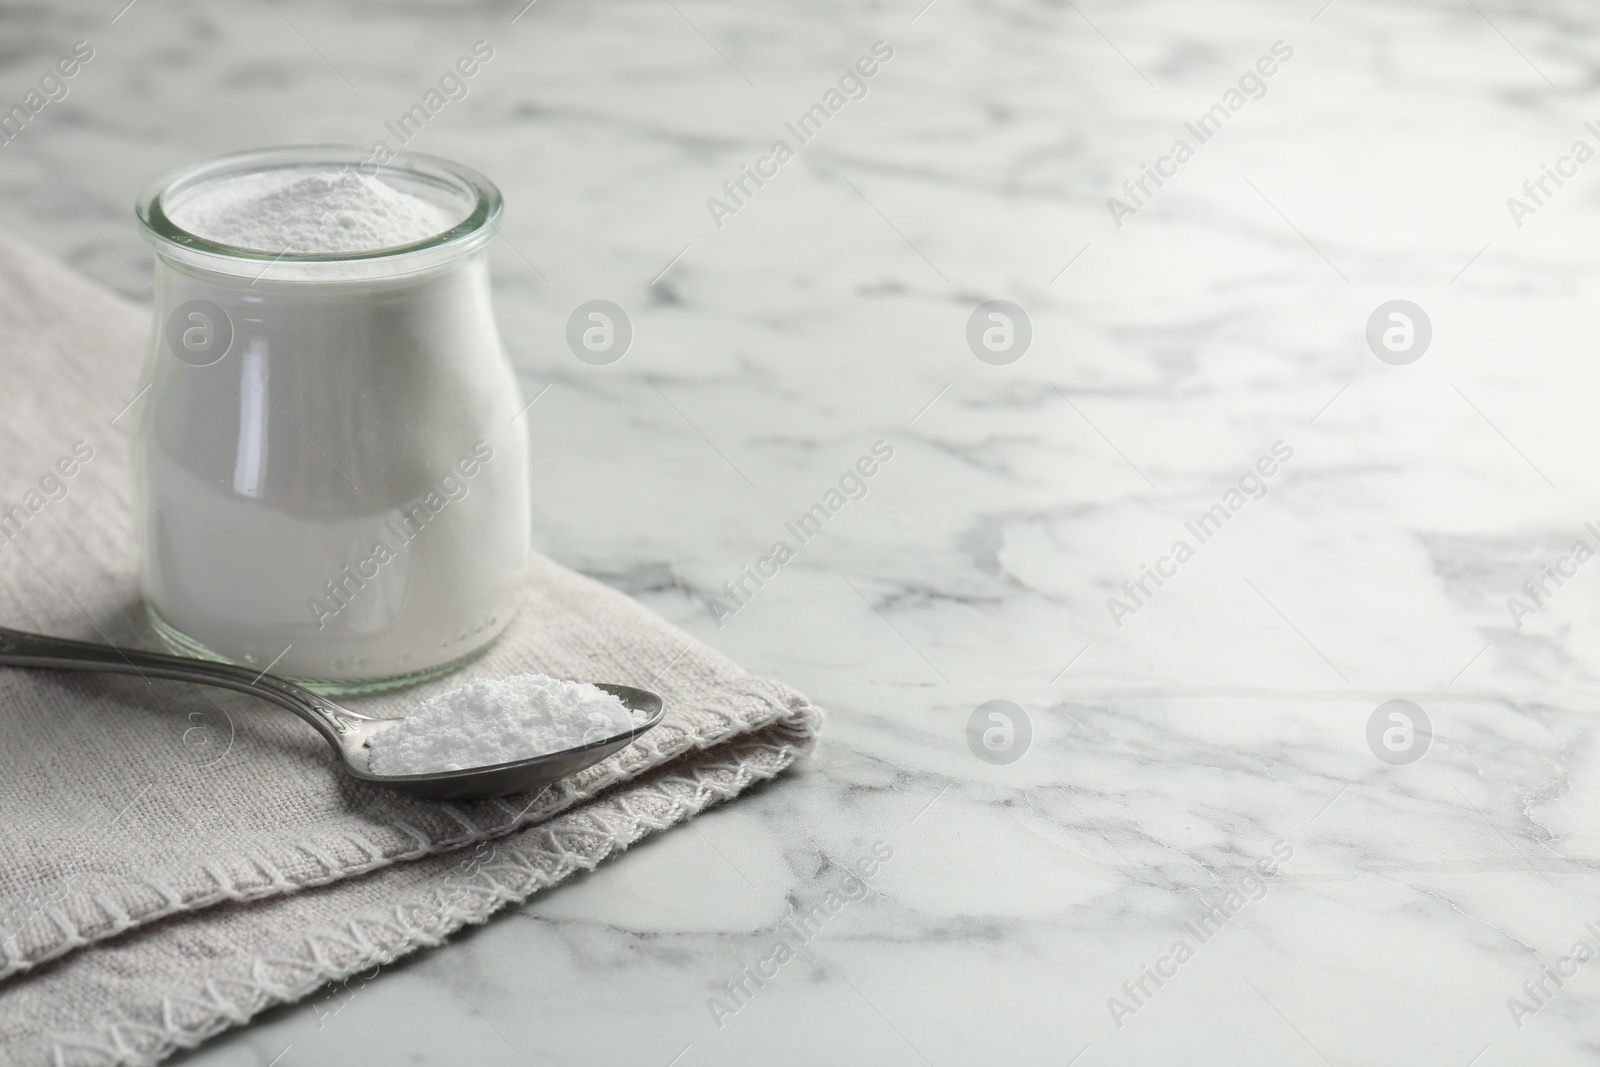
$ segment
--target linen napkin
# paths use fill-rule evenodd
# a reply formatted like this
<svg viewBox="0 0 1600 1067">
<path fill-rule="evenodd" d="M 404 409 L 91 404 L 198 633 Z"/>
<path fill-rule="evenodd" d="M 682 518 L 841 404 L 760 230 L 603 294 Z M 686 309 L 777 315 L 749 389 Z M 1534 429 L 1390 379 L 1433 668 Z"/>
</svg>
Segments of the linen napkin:
<svg viewBox="0 0 1600 1067">
<path fill-rule="evenodd" d="M 452 677 L 402 692 L 347 701 L 360 710 L 391 716 L 470 679 L 532 672 L 633 684 L 662 693 L 668 710 L 663 724 L 611 758 L 538 794 L 452 804 L 409 799 L 343 775 L 323 741 L 296 717 L 237 693 L 132 677 L 0 668 L 0 1064 L 148 1064 L 334 981 L 388 962 L 544 889 L 787 768 L 814 741 L 821 715 L 800 693 L 746 672 L 617 592 L 538 557 L 525 580 L 518 619 L 488 655 Z M 123 646 L 156 647 L 137 596 L 128 457 L 148 315 L 26 247 L 0 241 L 0 625 Z"/>
</svg>

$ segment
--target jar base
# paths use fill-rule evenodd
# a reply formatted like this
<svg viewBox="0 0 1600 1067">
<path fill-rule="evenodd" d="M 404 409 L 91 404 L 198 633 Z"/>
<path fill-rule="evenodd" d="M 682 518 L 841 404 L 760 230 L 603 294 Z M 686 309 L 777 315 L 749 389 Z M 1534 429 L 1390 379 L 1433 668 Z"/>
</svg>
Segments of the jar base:
<svg viewBox="0 0 1600 1067">
<path fill-rule="evenodd" d="M 461 669 L 487 653 L 500 640 L 498 635 L 457 659 L 422 670 L 372 679 L 317 679 L 285 678 L 295 684 L 320 695 L 329 697 L 369 695 L 405 688 L 442 677 Z M 217 652 L 169 623 L 151 604 L 145 603 L 146 611 L 153 631 L 167 650 L 176 655 L 243 666 L 256 666 L 252 664 L 242 664 Z"/>
</svg>

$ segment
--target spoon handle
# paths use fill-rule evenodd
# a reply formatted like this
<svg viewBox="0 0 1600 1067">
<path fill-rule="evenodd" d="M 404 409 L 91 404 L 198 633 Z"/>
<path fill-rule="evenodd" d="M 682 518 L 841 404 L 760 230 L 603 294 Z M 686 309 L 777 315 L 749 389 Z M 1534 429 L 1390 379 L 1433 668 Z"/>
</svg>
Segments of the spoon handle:
<svg viewBox="0 0 1600 1067">
<path fill-rule="evenodd" d="M 108 672 L 190 682 L 247 693 L 279 705 L 307 721 L 336 746 L 352 720 L 365 721 L 371 718 L 338 706 L 297 685 L 272 675 L 231 664 L 33 634 L 0 627 L 0 666 L 11 666 Z"/>
</svg>

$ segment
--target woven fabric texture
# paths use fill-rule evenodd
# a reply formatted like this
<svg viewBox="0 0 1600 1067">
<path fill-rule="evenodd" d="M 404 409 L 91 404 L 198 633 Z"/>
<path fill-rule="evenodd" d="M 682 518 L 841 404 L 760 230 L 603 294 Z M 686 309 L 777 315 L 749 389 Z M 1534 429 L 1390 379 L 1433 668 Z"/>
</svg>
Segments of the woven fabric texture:
<svg viewBox="0 0 1600 1067">
<path fill-rule="evenodd" d="M 664 695 L 665 722 L 614 757 L 537 795 L 448 804 L 408 799 L 342 775 L 325 743 L 298 718 L 238 693 L 135 677 L 0 668 L 0 1064 L 150 1064 L 277 1005 L 430 944 L 533 894 L 788 767 L 814 742 L 821 715 L 800 693 L 747 672 L 618 593 L 537 556 L 527 572 L 518 619 L 491 652 L 453 677 L 397 693 L 347 701 L 356 709 L 391 716 L 469 679 L 535 672 L 642 686 Z M 135 573 L 128 446 L 136 411 L 148 315 L 24 246 L 0 242 L 0 625 L 123 646 L 156 647 L 139 600 Z"/>
</svg>

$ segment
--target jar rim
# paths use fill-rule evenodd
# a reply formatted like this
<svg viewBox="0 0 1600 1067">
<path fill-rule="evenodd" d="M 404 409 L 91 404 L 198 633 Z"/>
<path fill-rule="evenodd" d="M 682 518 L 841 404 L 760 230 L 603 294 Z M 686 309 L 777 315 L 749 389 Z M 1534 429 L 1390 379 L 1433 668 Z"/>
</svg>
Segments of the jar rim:
<svg viewBox="0 0 1600 1067">
<path fill-rule="evenodd" d="M 493 182 L 476 170 L 436 156 L 383 149 L 383 162 L 377 161 L 380 153 L 345 144 L 287 146 L 228 154 L 170 172 L 148 187 L 136 202 L 135 213 L 145 237 L 159 250 L 189 262 L 227 273 L 284 265 L 345 264 L 361 263 L 389 270 L 421 269 L 436 261 L 453 258 L 482 246 L 494 237 L 503 209 L 503 198 Z M 336 170 L 352 170 L 368 179 L 394 173 L 455 194 L 472 204 L 466 216 L 448 229 L 415 242 L 354 252 L 280 253 L 236 246 L 204 238 L 177 225 L 167 213 L 167 205 L 179 195 L 204 184 L 297 167 L 323 167 Z"/>
</svg>

